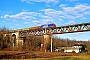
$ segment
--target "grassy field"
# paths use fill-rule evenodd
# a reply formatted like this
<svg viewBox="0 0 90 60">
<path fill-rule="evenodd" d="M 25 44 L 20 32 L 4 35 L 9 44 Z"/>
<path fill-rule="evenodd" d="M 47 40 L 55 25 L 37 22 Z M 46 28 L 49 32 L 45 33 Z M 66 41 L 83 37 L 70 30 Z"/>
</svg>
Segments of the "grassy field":
<svg viewBox="0 0 90 60">
<path fill-rule="evenodd" d="M 47 58 L 41 58 L 29 59 L 25 59 L 28 60 L 90 60 L 90 56 L 61 56 L 57 57 Z"/>
<path fill-rule="evenodd" d="M 52 58 L 32 58 L 32 59 L 15 59 L 15 60 L 90 60 L 90 56 L 87 57 L 87 56 L 63 56 L 63 57 L 62 56 L 59 56 L 59 57 L 52 57 Z M 4 60 L 7 60 L 7 59 L 4 59 Z M 12 60 L 11 58 L 10 60 Z M 3 59 L 2 59 L 3 60 Z M 9 59 L 8 60 L 9 60 Z M 13 60 L 14 60 L 14 59 Z"/>
<path fill-rule="evenodd" d="M 23 59 L 15 59 L 16 60 L 90 60 L 90 54 L 89 53 L 87 54 L 79 54 L 79 56 L 73 56 L 75 55 L 71 56 L 59 56 L 47 58 L 35 58 Z M 62 54 L 58 52 L 49 53 L 51 52 L 44 53 L 46 52 L 28 52 L 28 54 Z M 22 53 L 24 52 L 16 51 L 12 52 L 14 51 L 0 51 L 0 55 L 2 53 L 12 53 L 10 52 L 17 53 Z M 3 59 L 2 58 L 2 60 L 3 60 Z M 13 59 L 13 60 L 14 60 L 14 59 Z"/>
<path fill-rule="evenodd" d="M 37 58 L 25 59 L 26 60 L 90 60 L 90 54 L 82 54 L 79 56 L 61 56 L 48 58 Z"/>
</svg>

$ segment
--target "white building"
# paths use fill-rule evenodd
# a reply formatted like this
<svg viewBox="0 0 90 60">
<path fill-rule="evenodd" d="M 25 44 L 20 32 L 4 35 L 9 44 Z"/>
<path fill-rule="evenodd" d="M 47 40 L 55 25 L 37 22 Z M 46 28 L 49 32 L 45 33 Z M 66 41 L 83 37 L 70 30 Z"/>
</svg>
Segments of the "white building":
<svg viewBox="0 0 90 60">
<path fill-rule="evenodd" d="M 71 52 L 80 53 L 81 51 L 81 47 L 83 46 L 73 46 L 71 47 L 60 47 L 57 49 L 56 50 L 56 51 L 63 50 L 65 51 L 63 52 Z"/>
<path fill-rule="evenodd" d="M 70 47 L 66 47 L 64 50 L 64 52 L 71 52 L 80 53 L 81 52 L 81 48 L 76 48 Z"/>
</svg>

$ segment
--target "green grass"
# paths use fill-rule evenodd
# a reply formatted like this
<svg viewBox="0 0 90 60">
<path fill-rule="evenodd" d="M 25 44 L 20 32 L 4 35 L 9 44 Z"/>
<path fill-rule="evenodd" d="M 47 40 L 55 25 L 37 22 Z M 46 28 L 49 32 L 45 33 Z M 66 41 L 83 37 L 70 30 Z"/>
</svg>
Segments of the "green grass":
<svg viewBox="0 0 90 60">
<path fill-rule="evenodd" d="M 38 58 L 26 59 L 27 60 L 90 60 L 90 54 L 82 54 L 84 55 L 76 56 L 61 56 L 48 58 Z"/>
<path fill-rule="evenodd" d="M 16 60 L 90 60 L 90 57 L 88 56 L 89 57 L 85 56 L 63 56 L 59 57 L 61 56 L 57 57 L 47 58 L 37 58 L 25 59 L 15 59 Z M 14 59 L 13 59 L 13 60 L 14 60 Z"/>
<path fill-rule="evenodd" d="M 41 58 L 29 59 L 25 59 L 28 60 L 90 60 L 90 57 L 88 56 L 60 56 L 58 57 L 46 58 Z"/>
<path fill-rule="evenodd" d="M 90 54 L 82 54 L 79 56 L 60 56 L 48 58 L 36 58 L 24 59 L 14 59 L 17 60 L 90 60 Z M 54 53 L 46 52 L 47 53 L 43 52 L 30 52 L 27 54 L 48 54 L 46 53 L 50 54 L 48 53 L 53 54 L 58 54 L 58 52 L 52 52 Z M 0 51 L 0 53 L 5 53 L 3 52 L 9 53 L 14 51 L 12 51 Z M 20 51 L 15 51 L 14 52 L 14 53 L 18 52 L 16 53 L 24 53 Z M 59 52 L 59 54 L 60 54 L 60 53 Z"/>
</svg>

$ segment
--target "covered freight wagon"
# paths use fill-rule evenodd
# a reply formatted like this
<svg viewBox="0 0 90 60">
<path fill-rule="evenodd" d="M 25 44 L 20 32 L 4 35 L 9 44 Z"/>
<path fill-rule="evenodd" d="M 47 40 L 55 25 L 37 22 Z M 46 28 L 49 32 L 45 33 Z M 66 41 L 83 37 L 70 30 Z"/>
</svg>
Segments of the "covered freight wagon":
<svg viewBox="0 0 90 60">
<path fill-rule="evenodd" d="M 40 28 L 40 26 L 35 26 L 37 27 L 31 27 L 30 30 L 35 30 Z"/>
</svg>

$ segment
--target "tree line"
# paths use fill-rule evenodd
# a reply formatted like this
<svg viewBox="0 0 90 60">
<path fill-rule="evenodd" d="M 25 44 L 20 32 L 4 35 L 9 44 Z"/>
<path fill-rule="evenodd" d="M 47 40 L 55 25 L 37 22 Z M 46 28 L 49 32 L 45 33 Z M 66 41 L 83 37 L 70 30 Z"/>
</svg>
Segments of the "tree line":
<svg viewBox="0 0 90 60">
<path fill-rule="evenodd" d="M 56 37 L 58 36 L 52 36 L 52 39 L 53 43 L 52 41 L 53 45 L 53 50 L 58 47 L 66 47 L 66 46 L 70 47 L 74 45 L 76 43 L 80 43 L 86 45 L 86 51 L 87 49 L 89 53 L 90 51 L 90 46 L 89 48 L 90 44 L 90 41 L 81 41 L 80 39 L 80 41 L 73 39 L 73 40 L 66 38 L 67 39 L 61 38 Z M 25 50 L 26 49 L 32 51 L 40 51 L 41 49 L 42 40 L 42 36 L 36 37 L 38 36 L 28 36 L 30 37 L 23 38 L 24 44 L 23 42 L 23 46 L 19 49 Z M 5 36 L 5 38 L 2 33 L 3 32 L 8 30 L 10 30 L 4 27 L 2 28 L 0 28 L 0 50 L 4 50 L 3 49 L 12 47 L 12 42 L 11 44 L 10 37 L 9 36 Z M 46 45 L 48 46 L 47 49 L 50 50 L 51 49 L 50 46 L 51 48 L 50 44 Z"/>
</svg>

